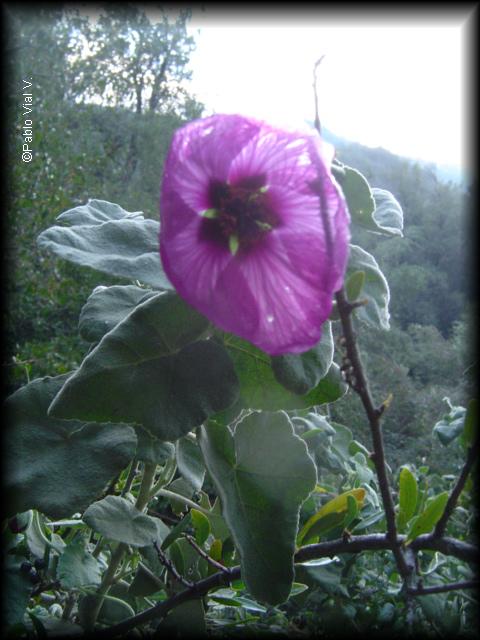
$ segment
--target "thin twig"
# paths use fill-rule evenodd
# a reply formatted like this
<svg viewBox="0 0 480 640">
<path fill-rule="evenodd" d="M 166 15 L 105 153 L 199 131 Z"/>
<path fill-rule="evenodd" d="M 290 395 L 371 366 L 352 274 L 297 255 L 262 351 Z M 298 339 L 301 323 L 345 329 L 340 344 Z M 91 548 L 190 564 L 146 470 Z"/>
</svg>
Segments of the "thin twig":
<svg viewBox="0 0 480 640">
<path fill-rule="evenodd" d="M 226 585 L 241 577 L 241 570 L 239 566 L 229 568 L 229 575 L 221 571 L 197 582 L 183 591 L 158 604 L 151 608 L 106 629 L 97 630 L 96 637 L 103 638 L 113 637 L 125 633 L 142 624 L 165 617 L 169 611 L 189 600 L 202 597 L 212 589 Z M 324 557 L 331 557 L 343 553 L 358 553 L 366 551 L 391 551 L 391 540 L 384 534 L 369 534 L 365 535 L 352 536 L 348 541 L 341 539 L 309 545 L 298 550 L 293 559 L 296 564 Z M 477 564 L 477 549 L 472 545 L 450 538 L 437 539 L 432 535 L 422 535 L 411 542 L 410 548 L 416 551 L 423 549 L 436 550 L 468 562 Z M 398 546 L 406 540 L 406 535 L 400 535 L 397 540 Z"/>
<path fill-rule="evenodd" d="M 479 442 L 477 440 L 472 447 L 469 448 L 466 461 L 458 478 L 456 483 L 451 492 L 448 499 L 443 513 L 434 530 L 434 535 L 440 537 L 444 535 L 448 521 L 454 510 L 458 500 L 467 480 L 469 474 L 477 457 L 478 453 Z"/>
<path fill-rule="evenodd" d="M 387 533 L 400 573 L 405 581 L 411 576 L 411 571 L 397 542 L 397 533 L 395 519 L 395 512 L 393 500 L 389 485 L 385 457 L 383 439 L 380 422 L 381 410 L 375 407 L 364 370 L 357 344 L 351 315 L 352 307 L 347 299 L 343 287 L 336 295 L 337 306 L 341 321 L 347 354 L 353 371 L 354 377 L 351 383 L 354 390 L 360 397 L 368 419 L 372 436 L 373 448 L 372 459 L 375 465 L 386 518 Z"/>
<path fill-rule="evenodd" d="M 321 135 L 321 126 L 319 116 L 318 102 L 317 79 L 317 70 L 325 55 L 322 55 L 316 62 L 314 66 L 313 77 L 314 103 L 315 101 L 315 114 L 314 125 L 320 135 Z"/>
<path fill-rule="evenodd" d="M 413 596 L 417 596 L 440 593 L 444 592 L 478 588 L 480 584 L 479 580 L 471 580 L 469 581 L 459 582 L 442 585 L 437 585 L 426 587 L 420 584 L 415 588 L 408 589 L 408 593 Z"/>
<path fill-rule="evenodd" d="M 164 521 L 169 524 L 176 525 L 180 522 L 180 518 L 172 516 L 172 515 L 161 513 L 157 511 L 151 509 L 147 509 L 147 514 L 158 518 Z"/>
<path fill-rule="evenodd" d="M 171 561 L 160 548 L 156 541 L 154 541 L 153 545 L 156 551 L 160 561 L 162 565 L 166 567 L 167 571 L 169 571 L 175 579 L 188 589 L 195 588 L 195 584 L 187 580 L 177 571 L 175 567 Z"/>
<path fill-rule="evenodd" d="M 213 566 L 217 569 L 229 575 L 230 575 L 230 569 L 215 560 L 208 555 L 196 542 L 191 535 L 186 534 L 185 537 L 189 543 L 197 552 L 200 556 L 206 560 L 209 564 Z"/>
</svg>

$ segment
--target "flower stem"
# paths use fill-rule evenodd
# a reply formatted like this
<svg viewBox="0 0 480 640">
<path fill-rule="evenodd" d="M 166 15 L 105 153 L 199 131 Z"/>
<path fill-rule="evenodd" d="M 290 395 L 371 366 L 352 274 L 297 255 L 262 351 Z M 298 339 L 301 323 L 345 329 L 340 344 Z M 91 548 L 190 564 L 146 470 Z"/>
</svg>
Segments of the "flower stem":
<svg viewBox="0 0 480 640">
<path fill-rule="evenodd" d="M 90 629 L 86 630 L 92 630 L 96 622 L 105 597 L 114 581 L 115 574 L 122 561 L 124 555 L 128 548 L 127 543 L 119 543 L 116 547 L 111 556 L 109 564 L 102 577 L 101 583 L 97 591 L 97 598 L 90 616 L 89 623 Z M 154 481 L 157 465 L 154 463 L 145 462 L 141 484 L 135 506 L 139 511 L 143 511 L 147 506 L 150 499 L 150 494 Z"/>
<path fill-rule="evenodd" d="M 177 465 L 175 457 L 174 457 L 167 460 L 161 472 L 157 481 L 153 486 L 150 493 L 150 499 L 157 495 L 162 488 L 167 485 L 171 482 L 176 471 Z"/>
<path fill-rule="evenodd" d="M 184 504 L 201 512 L 208 516 L 211 515 L 210 511 L 204 508 L 199 504 L 179 494 L 173 492 L 166 489 L 160 489 L 157 494 L 176 501 L 180 503 Z"/>
<path fill-rule="evenodd" d="M 135 505 L 138 510 L 143 511 L 147 505 L 151 497 L 152 485 L 153 487 L 157 467 L 157 463 L 145 462 L 142 481 Z"/>
</svg>

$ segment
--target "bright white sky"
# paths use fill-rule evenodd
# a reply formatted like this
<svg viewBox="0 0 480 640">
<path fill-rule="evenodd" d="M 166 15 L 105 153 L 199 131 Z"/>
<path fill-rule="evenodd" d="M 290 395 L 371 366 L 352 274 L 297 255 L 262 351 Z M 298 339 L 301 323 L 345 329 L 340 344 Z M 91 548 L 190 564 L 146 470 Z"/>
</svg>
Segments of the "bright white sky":
<svg viewBox="0 0 480 640">
<path fill-rule="evenodd" d="M 324 59 L 318 69 L 319 108 L 322 125 L 338 135 L 371 146 L 381 146 L 398 154 L 434 162 L 463 166 L 468 165 L 463 139 L 467 116 L 466 87 L 469 58 L 467 27 L 471 12 L 443 14 L 433 9 L 422 14 L 352 15 L 351 11 L 333 14 L 317 11 L 283 14 L 264 10 L 260 14 L 212 9 L 194 10 L 189 30 L 198 43 L 191 60 L 192 80 L 190 88 L 207 107 L 207 113 L 240 113 L 275 122 L 293 125 L 314 119 L 313 64 L 325 53 Z"/>
</svg>

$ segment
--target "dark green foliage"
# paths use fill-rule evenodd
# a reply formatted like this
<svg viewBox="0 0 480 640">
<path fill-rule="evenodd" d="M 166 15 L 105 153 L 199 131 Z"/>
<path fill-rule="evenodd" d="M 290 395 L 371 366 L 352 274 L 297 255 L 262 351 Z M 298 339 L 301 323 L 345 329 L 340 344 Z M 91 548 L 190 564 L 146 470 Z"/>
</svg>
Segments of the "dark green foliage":
<svg viewBox="0 0 480 640">
<path fill-rule="evenodd" d="M 185 79 L 190 46 L 183 12 L 174 24 L 162 19 L 154 26 L 139 8 L 120 6 L 93 26 L 71 11 L 10 9 L 9 48 L 23 50 L 11 70 L 8 99 L 9 119 L 17 124 L 17 94 L 22 78 L 35 78 L 34 160 L 29 164 L 19 162 L 17 133 L 11 133 L 11 198 L 7 221 L 8 300 L 7 345 L 10 390 L 29 382 L 7 399 L 7 495 L 12 516 L 2 527 L 6 559 L 6 618 L 12 638 L 27 630 L 41 637 L 78 632 L 96 619 L 109 626 L 152 607 L 200 579 L 241 564 L 242 578 L 180 605 L 160 623 L 152 617 L 144 632 L 258 637 L 260 633 L 325 637 L 386 634 L 402 637 L 408 622 L 401 580 L 391 554 L 346 552 L 293 566 L 293 553 L 306 542 L 346 541 L 360 533 L 382 536 L 386 526 L 366 419 L 357 396 L 348 390 L 340 369 L 347 370 L 334 311 L 320 344 L 305 354 L 270 357 L 238 338 L 217 332 L 167 288 L 157 261 L 158 197 L 163 162 L 174 129 L 201 113 L 201 107 L 165 78 Z M 347 294 L 351 302 L 367 301 L 352 312 L 374 400 L 387 406 L 382 423 L 397 526 L 413 542 L 437 523 L 477 430 L 477 404 L 471 402 L 474 358 L 469 343 L 468 287 L 465 268 L 465 195 L 459 187 L 439 182 L 431 170 L 381 151 L 340 143 L 338 158 L 361 171 L 343 169 L 354 222 Z M 462 589 L 417 598 L 412 634 L 430 631 L 445 637 L 477 628 L 475 599 Z M 417 553 L 418 573 L 427 584 L 438 585 L 473 578 L 465 562 L 427 548 Z M 449 520 L 446 534 L 465 542 L 473 542 L 474 497 L 469 479 Z M 69 57 L 81 45 L 81 33 L 91 42 L 91 58 Z M 99 611 L 98 591 L 111 586 Z M 41 232 L 43 248 L 57 253 L 56 257 L 37 248 L 36 239 Z M 109 107 L 88 102 L 111 95 Z"/>
</svg>

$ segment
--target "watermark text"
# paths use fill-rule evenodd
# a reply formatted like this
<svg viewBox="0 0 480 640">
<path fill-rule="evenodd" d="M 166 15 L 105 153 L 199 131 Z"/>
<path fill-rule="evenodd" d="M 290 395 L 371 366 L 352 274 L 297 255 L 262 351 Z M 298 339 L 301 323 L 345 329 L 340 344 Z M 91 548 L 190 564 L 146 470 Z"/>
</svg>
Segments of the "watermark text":
<svg viewBox="0 0 480 640">
<path fill-rule="evenodd" d="M 23 123 L 21 129 L 21 135 L 23 140 L 22 147 L 22 161 L 28 163 L 32 161 L 33 157 L 33 150 L 31 147 L 33 140 L 33 122 L 30 115 L 33 110 L 33 95 L 31 91 L 32 83 L 33 79 L 31 77 L 30 80 L 23 79 L 22 105 L 23 111 L 22 115 L 23 119 Z"/>
</svg>

